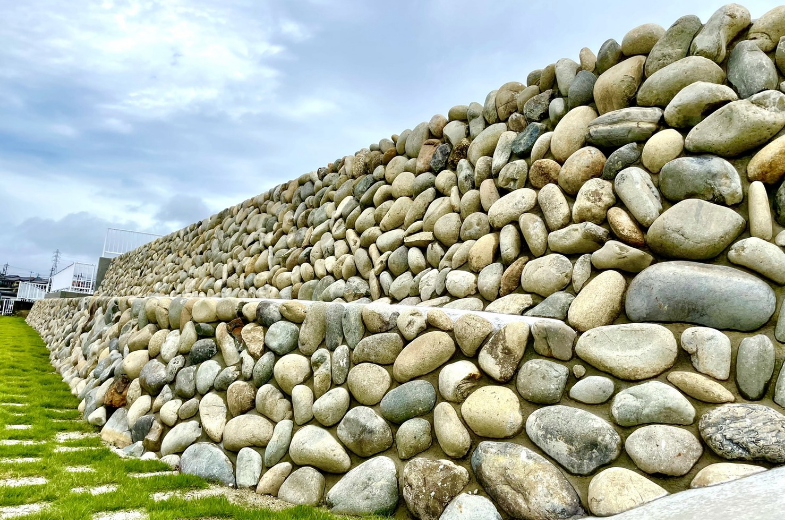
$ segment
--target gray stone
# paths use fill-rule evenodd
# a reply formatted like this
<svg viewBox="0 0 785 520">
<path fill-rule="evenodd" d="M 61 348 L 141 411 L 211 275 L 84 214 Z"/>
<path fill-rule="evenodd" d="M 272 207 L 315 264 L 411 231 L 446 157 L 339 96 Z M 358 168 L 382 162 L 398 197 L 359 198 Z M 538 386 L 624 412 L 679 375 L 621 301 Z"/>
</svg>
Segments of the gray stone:
<svg viewBox="0 0 785 520">
<path fill-rule="evenodd" d="M 621 45 L 613 39 L 609 39 L 602 44 L 597 54 L 596 71 L 600 75 L 619 62 L 622 56 Z"/>
<path fill-rule="evenodd" d="M 573 474 L 584 475 L 590 474 L 603 465 L 610 463 L 620 455 L 622 444 L 621 438 L 610 423 L 587 411 L 560 405 L 556 405 L 538 409 L 531 413 L 526 422 L 526 433 L 538 447 Z"/>
<path fill-rule="evenodd" d="M 481 373 L 471 361 L 463 360 L 444 366 L 439 373 L 439 393 L 445 400 L 458 403 L 463 402 L 469 394 L 473 391 L 481 377 Z"/>
<path fill-rule="evenodd" d="M 584 70 L 580 70 L 570 85 L 568 95 L 568 105 L 570 110 L 578 106 L 590 104 L 593 100 L 593 90 L 597 77 L 591 72 Z"/>
<path fill-rule="evenodd" d="M 617 149 L 609 155 L 603 168 L 601 178 L 609 181 L 613 181 L 619 172 L 631 166 L 639 160 L 642 153 L 643 147 L 640 143 L 631 142 Z"/>
<path fill-rule="evenodd" d="M 781 248 L 771 243 L 756 237 L 750 237 L 741 240 L 733 244 L 728 252 L 728 260 L 732 263 L 746 267 L 763 275 L 780 285 L 785 284 L 785 254 Z"/>
<path fill-rule="evenodd" d="M 428 449 L 432 445 L 431 425 L 428 420 L 420 418 L 415 418 L 406 421 L 400 425 L 395 435 L 395 444 L 399 458 L 403 460 L 408 459 Z"/>
<path fill-rule="evenodd" d="M 450 502 L 438 520 L 503 520 L 492 501 L 485 497 L 468 493 L 462 493 Z"/>
<path fill-rule="evenodd" d="M 325 483 L 325 478 L 320 472 L 311 467 L 304 467 L 296 470 L 289 475 L 280 487 L 278 494 L 278 498 L 295 505 L 317 506 L 321 503 L 324 491 Z"/>
<path fill-rule="evenodd" d="M 548 235 L 548 246 L 553 253 L 573 254 L 590 253 L 600 249 L 609 237 L 609 232 L 604 228 L 590 222 L 582 222 L 584 223 L 570 225 L 564 228 L 553 231 Z"/>
<path fill-rule="evenodd" d="M 766 406 L 753 404 L 728 404 L 711 409 L 702 416 L 699 423 L 699 430 L 702 438 L 715 453 L 728 460 L 757 460 L 780 464 L 785 463 L 785 416 L 773 409 Z"/>
<path fill-rule="evenodd" d="M 672 476 L 682 476 L 688 473 L 702 455 L 703 449 L 699 440 L 689 431 L 678 427 L 663 425 L 643 426 L 631 433 L 625 441 L 625 450 L 638 468 L 650 474 L 662 474 Z"/>
<path fill-rule="evenodd" d="M 471 438 L 467 429 L 459 417 L 453 405 L 447 402 L 441 402 L 435 407 L 433 417 L 434 425 L 434 429 L 438 442 L 444 453 L 453 458 L 461 458 L 465 456 L 471 446 Z"/>
<path fill-rule="evenodd" d="M 255 386 L 260 387 L 269 382 L 273 374 L 275 359 L 275 355 L 271 352 L 266 352 L 255 364 L 252 374 L 252 378 Z"/>
<path fill-rule="evenodd" d="M 637 94 L 636 100 L 639 106 L 645 107 L 656 106 L 665 107 L 681 89 L 697 81 L 702 81 L 722 84 L 725 80 L 725 73 L 720 66 L 708 59 L 700 56 L 688 56 L 664 67 L 649 77 L 641 86 Z"/>
<path fill-rule="evenodd" d="M 369 460 L 360 464 L 351 470 L 334 485 L 326 495 L 326 504 L 332 513 L 361 516 L 366 515 L 380 515 L 387 516 L 393 514 L 398 504 L 398 490 L 397 469 L 393 460 L 387 457 L 381 456 Z"/>
<path fill-rule="evenodd" d="M 607 377 L 601 376 L 589 376 L 575 383 L 569 393 L 570 398 L 579 402 L 587 404 L 601 404 L 605 402 L 612 396 L 615 389 L 613 381 Z"/>
<path fill-rule="evenodd" d="M 550 295 L 535 307 L 525 312 L 526 316 L 549 318 L 565 321 L 570 306 L 575 298 L 572 294 L 562 291 L 558 291 Z"/>
<path fill-rule="evenodd" d="M 573 354 L 573 347 L 577 334 L 572 328 L 565 324 L 556 321 L 542 320 L 537 320 L 531 327 L 531 333 L 534 339 L 534 350 L 540 355 L 567 361 L 571 359 Z"/>
<path fill-rule="evenodd" d="M 690 131 L 685 140 L 685 150 L 694 153 L 710 153 L 722 156 L 736 156 L 764 144 L 777 134 L 785 125 L 785 94 L 772 90 L 766 90 L 747 99 L 731 102 L 718 109 L 699 123 Z"/>
<path fill-rule="evenodd" d="M 644 323 L 628 323 L 630 324 L 611 325 L 593 328 L 580 336 L 575 347 L 576 354 L 582 359 L 597 368 L 625 380 L 640 380 L 656 376 L 671 367 L 675 363 L 678 352 L 676 341 L 671 331 L 660 325 Z"/>
<path fill-rule="evenodd" d="M 272 302 L 259 302 L 256 308 L 256 321 L 263 326 L 268 328 L 277 322 L 280 322 L 282 318 L 279 308 L 279 304 Z"/>
<path fill-rule="evenodd" d="M 279 389 L 270 384 L 264 384 L 257 392 L 255 403 L 256 410 L 263 415 L 269 418 L 274 422 L 278 422 L 283 420 L 292 418 L 292 405 L 290 401 L 286 399 Z"/>
<path fill-rule="evenodd" d="M 364 406 L 357 406 L 348 411 L 339 424 L 337 430 L 337 435 L 341 442 L 354 453 L 362 457 L 369 457 L 386 450 L 392 446 L 393 440 L 392 430 L 385 420 L 372 409 Z"/>
<path fill-rule="evenodd" d="M 692 364 L 696 370 L 721 380 L 727 380 L 730 374 L 731 358 L 731 343 L 729 338 L 720 331 L 706 327 L 691 327 L 683 331 L 681 338 L 681 347 L 691 355 Z"/>
<path fill-rule="evenodd" d="M 287 354 L 297 348 L 300 330 L 296 324 L 285 321 L 278 321 L 269 327 L 265 335 L 265 345 L 280 356 Z"/>
<path fill-rule="evenodd" d="M 625 468 L 617 467 L 611 467 L 600 472 L 589 482 L 588 495 L 588 504 L 593 514 L 600 516 L 609 516 L 633 509 L 637 511 L 640 506 L 668 495 L 668 491 L 636 472 Z"/>
<path fill-rule="evenodd" d="M 288 451 L 292 436 L 294 424 L 292 420 L 285 419 L 277 423 L 274 428 L 272 436 L 269 441 L 265 450 L 264 457 L 264 463 L 265 467 L 270 468 L 279 462 L 285 456 Z"/>
<path fill-rule="evenodd" d="M 732 209 L 696 199 L 688 199 L 680 202 L 668 209 L 651 225 L 647 234 L 647 243 L 654 252 L 664 256 L 694 260 L 705 260 L 715 257 L 731 244 L 746 227 L 746 220 Z"/>
<path fill-rule="evenodd" d="M 491 385 L 481 387 L 471 394 L 463 403 L 461 409 L 462 418 L 475 434 L 482 437 L 497 438 L 506 438 L 515 436 L 523 426 L 523 416 L 521 411 L 520 400 L 512 390 L 506 387 Z"/>
<path fill-rule="evenodd" d="M 736 364 L 736 382 L 740 393 L 746 400 L 760 400 L 766 392 L 774 371 L 776 357 L 774 345 L 767 336 L 760 334 L 755 336 L 742 339 L 738 349 Z"/>
<path fill-rule="evenodd" d="M 722 158 L 710 155 L 704 155 L 695 157 L 680 157 L 665 164 L 660 173 L 659 188 L 666 199 L 673 201 L 679 201 L 690 198 L 696 198 L 720 204 L 733 205 L 740 203 L 743 197 L 741 182 L 738 172 L 732 164 Z"/>
<path fill-rule="evenodd" d="M 350 401 L 350 397 L 349 393 L 345 388 L 339 387 L 328 391 L 313 403 L 312 408 L 313 417 L 323 425 L 328 427 L 337 424 L 344 416 L 349 409 Z"/>
<path fill-rule="evenodd" d="M 678 424 L 685 425 L 692 424 L 695 417 L 695 410 L 691 403 L 676 389 L 659 381 L 650 381 L 623 390 L 615 396 L 611 406 L 611 414 L 615 422 L 626 427 L 650 423 Z"/>
<path fill-rule="evenodd" d="M 524 266 L 521 278 L 521 284 L 524 291 L 528 292 L 532 292 L 540 295 L 546 297 L 566 287 L 570 283 L 572 272 L 572 264 L 568 258 L 560 254 L 553 254 L 531 260 Z"/>
<path fill-rule="evenodd" d="M 359 305 L 346 305 L 342 318 L 342 328 L 345 339 L 350 349 L 354 349 L 364 335 L 365 331 L 365 325 L 362 318 L 363 306 Z"/>
<path fill-rule="evenodd" d="M 142 389 L 154 396 L 159 394 L 161 390 L 167 383 L 172 381 L 174 378 L 168 379 L 167 370 L 165 365 L 156 359 L 154 359 L 145 364 L 140 373 L 139 378 Z"/>
<path fill-rule="evenodd" d="M 517 136 L 512 142 L 511 147 L 512 153 L 520 157 L 525 157 L 531 154 L 531 151 L 535 143 L 540 136 L 547 132 L 547 128 L 544 124 L 538 123 L 531 123 L 521 132 Z M 527 104 L 532 102 L 531 99 Z M 539 95 L 542 96 L 546 93 Z"/>
<path fill-rule="evenodd" d="M 702 56 L 721 64 L 725 59 L 727 46 L 736 36 L 740 32 L 750 24 L 750 14 L 748 10 L 739 4 L 727 4 L 715 11 L 698 34 L 693 40 L 690 49 L 690 54 Z"/>
<path fill-rule="evenodd" d="M 477 359 L 479 365 L 486 374 L 495 380 L 501 382 L 506 382 L 512 379 L 524 354 L 529 334 L 529 326 L 524 322 L 512 322 L 505 325 L 491 337 L 481 349 Z"/>
<path fill-rule="evenodd" d="M 639 274 L 629 285 L 626 298 L 626 314 L 631 321 L 688 322 L 715 328 L 748 331 L 756 330 L 769 321 L 775 310 L 776 300 L 774 293 L 767 283 L 754 276 L 730 267 L 678 261 L 655 264 Z"/>
<path fill-rule="evenodd" d="M 735 88 L 741 98 L 746 98 L 764 90 L 776 89 L 778 84 L 778 77 L 776 68 L 773 61 L 759 48 L 756 41 L 740 41 L 731 52 L 728 62 L 728 80 Z"/>
<path fill-rule="evenodd" d="M 614 181 L 614 186 L 616 193 L 632 215 L 642 226 L 649 227 L 659 217 L 662 210 L 662 206 L 659 192 L 654 185 L 648 172 L 639 167 L 629 167 L 618 173 Z"/>
<path fill-rule="evenodd" d="M 401 337 L 398 333 L 388 332 L 368 335 L 360 341 L 355 348 L 352 355 L 352 361 L 356 364 L 364 362 L 369 362 L 381 364 L 393 364 L 403 348 L 403 341 Z"/>
<path fill-rule="evenodd" d="M 701 21 L 697 16 L 691 15 L 687 15 L 678 19 L 653 46 L 646 60 L 645 71 L 646 77 L 650 76 L 662 68 L 687 56 L 690 45 L 694 37 L 702 27 Z"/>
<path fill-rule="evenodd" d="M 408 462 L 404 468 L 401 478 L 402 495 L 409 510 L 415 517 L 421 520 L 437 520 L 448 503 L 463 490 L 469 481 L 469 474 L 466 469 L 447 460 L 432 460 L 424 458 L 415 458 Z"/>
<path fill-rule="evenodd" d="M 210 338 L 204 338 L 195 342 L 189 353 L 189 365 L 197 365 L 210 359 L 218 353 L 218 348 L 214 339 Z"/>
<path fill-rule="evenodd" d="M 578 494 L 559 469 L 543 457 L 521 445 L 509 442 L 495 442 L 483 441 L 477 447 L 471 456 L 471 466 L 476 478 L 483 488 L 505 513 L 515 518 L 525 518 L 535 520 L 565 519 L 583 516 L 584 512 Z"/>
<path fill-rule="evenodd" d="M 195 475 L 208 480 L 218 482 L 230 487 L 235 487 L 235 477 L 233 465 L 224 452 L 215 444 L 202 442 L 194 444 L 188 447 L 181 457 L 180 464 L 180 473 Z"/>
<path fill-rule="evenodd" d="M 258 484 L 262 471 L 262 456 L 256 451 L 251 448 L 246 447 L 241 449 L 237 456 L 236 469 L 236 483 L 238 488 L 255 488 Z"/>
<path fill-rule="evenodd" d="M 196 388 L 195 380 L 196 366 L 188 366 L 177 373 L 175 384 L 175 394 L 179 397 L 188 399 L 194 396 Z"/>
<path fill-rule="evenodd" d="M 667 124 L 675 128 L 693 127 L 702 121 L 712 112 L 729 102 L 739 100 L 737 95 L 729 86 L 701 81 L 697 81 L 683 88 L 670 102 L 665 109 L 664 116 Z"/>
<path fill-rule="evenodd" d="M 661 109 L 654 107 L 648 108 L 638 107 L 623 108 L 605 113 L 589 123 L 586 138 L 587 143 L 604 148 L 620 147 L 630 143 L 644 141 L 650 138 L 656 131 L 663 114 Z"/>
<path fill-rule="evenodd" d="M 519 370 L 516 381 L 516 387 L 520 395 L 528 401 L 538 404 L 555 404 L 559 402 L 564 391 L 569 374 L 569 370 L 567 367 L 551 361 L 539 359 L 533 359 L 524 363 Z"/>
<path fill-rule="evenodd" d="M 430 382 L 423 380 L 415 380 L 401 385 L 389 391 L 380 402 L 380 412 L 384 418 L 394 423 L 399 424 L 407 420 L 430 412 L 436 404 L 436 391 Z"/>
</svg>

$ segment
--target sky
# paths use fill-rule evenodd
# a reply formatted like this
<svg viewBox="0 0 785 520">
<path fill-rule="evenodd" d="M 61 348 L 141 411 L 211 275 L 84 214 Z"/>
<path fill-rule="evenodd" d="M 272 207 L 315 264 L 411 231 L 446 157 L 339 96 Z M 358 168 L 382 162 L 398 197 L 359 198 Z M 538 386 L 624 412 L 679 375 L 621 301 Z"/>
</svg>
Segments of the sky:
<svg viewBox="0 0 785 520">
<path fill-rule="evenodd" d="M 74 261 L 97 263 L 108 227 L 167 234 L 401 131 L 459 104 L 484 101 L 486 94 L 509 81 L 524 82 L 528 73 L 566 56 L 577 61 L 582 46 L 596 51 L 607 38 L 621 39 L 629 29 L 652 21 L 666 28 L 682 15 L 697 14 L 704 23 L 722 3 L 661 0 L 653 4 L 625 1 L 581 2 L 432 0 L 383 2 L 363 0 L 79 0 L 0 0 L 0 226 L 0 269 L 8 262 L 10 274 L 49 273 L 53 251 L 61 251 L 60 268 Z M 757 1 L 744 3 L 755 19 L 777 4 Z"/>
</svg>

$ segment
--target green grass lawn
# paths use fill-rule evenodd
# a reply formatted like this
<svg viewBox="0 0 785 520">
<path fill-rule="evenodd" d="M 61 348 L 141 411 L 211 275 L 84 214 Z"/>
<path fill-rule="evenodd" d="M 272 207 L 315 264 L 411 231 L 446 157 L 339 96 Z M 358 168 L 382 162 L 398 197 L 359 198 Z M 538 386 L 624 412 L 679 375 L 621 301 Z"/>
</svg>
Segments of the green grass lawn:
<svg viewBox="0 0 785 520">
<path fill-rule="evenodd" d="M 44 509 L 20 518 L 30 519 L 87 520 L 102 512 L 135 510 L 146 512 L 151 520 L 203 518 L 272 519 L 333 519 L 337 518 L 319 509 L 296 507 L 277 512 L 230 503 L 225 496 L 202 497 L 191 500 L 176 498 L 155 502 L 150 496 L 155 493 L 176 490 L 196 490 L 208 487 L 209 483 L 198 477 L 172 473 L 155 477 L 133 478 L 130 473 L 169 471 L 169 466 L 156 460 L 121 459 L 104 446 L 95 434 L 97 430 L 82 419 L 77 409 L 79 402 L 49 363 L 48 351 L 38 334 L 20 318 L 0 316 L 0 441 L 0 481 L 44 477 L 48 483 L 15 487 L 0 484 L 0 519 L 5 508 L 29 504 L 46 504 Z M 102 486 L 116 486 L 113 491 L 98 495 L 75 491 L 75 488 L 96 488 Z M 70 438 L 82 433 L 94 434 L 85 438 L 58 439 L 58 434 L 73 432 Z M 78 473 L 69 472 L 68 467 L 89 467 L 95 471 Z M 88 447 L 82 451 L 57 451 L 63 447 Z M 33 441 L 32 444 L 6 444 L 7 440 Z M 7 425 L 31 425 L 30 429 L 10 429 Z M 31 458 L 38 460 L 14 462 L 10 459 Z"/>
</svg>

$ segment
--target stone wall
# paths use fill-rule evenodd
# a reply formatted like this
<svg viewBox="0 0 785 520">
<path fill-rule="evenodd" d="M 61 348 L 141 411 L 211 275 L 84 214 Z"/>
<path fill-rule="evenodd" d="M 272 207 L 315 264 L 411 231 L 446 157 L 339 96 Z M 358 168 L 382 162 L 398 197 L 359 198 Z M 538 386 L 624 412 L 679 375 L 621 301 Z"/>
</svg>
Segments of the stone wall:
<svg viewBox="0 0 785 520">
<path fill-rule="evenodd" d="M 772 400 L 773 343 L 765 336 L 728 335 L 706 327 L 630 323 L 598 327 L 579 335 L 561 320 L 471 311 L 369 303 L 336 303 L 224 298 L 101 298 L 39 301 L 28 319 L 50 347 L 52 362 L 79 399 L 87 421 L 102 428 L 102 438 L 133 456 L 159 457 L 177 468 L 233 486 L 253 488 L 294 503 L 325 504 L 335 513 L 411 515 L 420 519 L 461 518 L 459 510 L 481 511 L 485 518 L 566 518 L 617 513 L 689 487 L 701 487 L 759 472 L 785 461 L 785 418 Z M 783 404 L 785 376 L 779 376 L 773 398 Z"/>
<path fill-rule="evenodd" d="M 785 7 L 774 8 L 753 22 L 746 8 L 729 3 L 704 23 L 685 15 L 666 30 L 651 23 L 633 29 L 619 43 L 608 39 L 596 53 L 582 48 L 578 62 L 565 58 L 490 92 L 484 102 L 458 106 L 432 119 L 113 260 L 95 300 L 38 302 L 29 319 L 49 344 L 56 365 L 83 400 L 88 419 L 103 426 L 107 440 L 168 457 L 180 452 L 183 471 L 223 470 L 223 482 L 249 484 L 262 456 L 261 491 L 272 491 L 294 467 L 279 495 L 294 502 L 314 502 L 324 478 L 328 505 L 340 511 L 392 511 L 399 502 L 419 518 L 455 517 L 464 509 L 496 510 L 516 518 L 566 518 L 588 512 L 606 516 L 659 496 L 785 463 L 785 376 L 781 375 L 785 320 L 778 310 L 785 295 L 785 93 Z M 353 371 L 375 396 L 358 395 L 349 376 Z M 191 390 L 200 373 L 213 380 Z M 716 465 L 726 461 L 753 461 L 755 465 Z M 209 468 L 187 461 L 216 460 Z"/>
</svg>

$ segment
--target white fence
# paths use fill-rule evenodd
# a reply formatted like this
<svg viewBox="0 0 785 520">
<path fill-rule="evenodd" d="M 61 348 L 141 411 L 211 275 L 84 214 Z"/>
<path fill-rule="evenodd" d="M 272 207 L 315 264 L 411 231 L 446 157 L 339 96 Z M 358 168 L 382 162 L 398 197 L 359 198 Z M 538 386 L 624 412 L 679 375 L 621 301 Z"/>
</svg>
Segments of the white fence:
<svg viewBox="0 0 785 520">
<path fill-rule="evenodd" d="M 137 248 L 162 236 L 161 235 L 114 228 L 108 228 L 106 234 L 104 247 L 102 256 L 108 258 L 112 258 Z"/>
<path fill-rule="evenodd" d="M 44 298 L 48 288 L 48 284 L 37 284 L 29 282 L 20 282 L 18 287 L 17 296 L 17 300 L 32 301 L 36 301 Z"/>
<path fill-rule="evenodd" d="M 7 298 L 2 298 L 0 301 L 0 315 L 7 316 L 13 314 L 13 311 L 15 299 Z"/>
<path fill-rule="evenodd" d="M 92 294 L 94 291 L 96 268 L 95 264 L 88 264 L 75 262 L 62 270 L 53 276 L 50 281 L 50 291 L 66 291 Z"/>
</svg>

